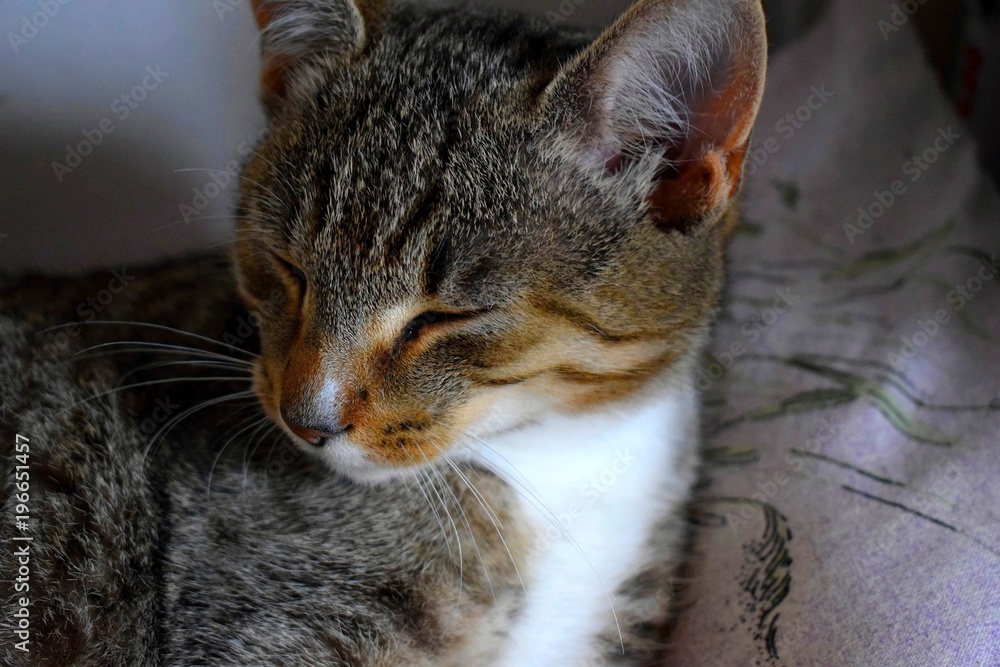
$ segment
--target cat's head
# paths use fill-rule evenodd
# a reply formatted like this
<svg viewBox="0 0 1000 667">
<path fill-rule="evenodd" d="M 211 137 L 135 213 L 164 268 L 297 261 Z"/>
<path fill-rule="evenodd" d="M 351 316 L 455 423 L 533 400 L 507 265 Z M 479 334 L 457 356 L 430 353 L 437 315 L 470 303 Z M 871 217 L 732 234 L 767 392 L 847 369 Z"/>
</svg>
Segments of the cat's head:
<svg viewBox="0 0 1000 667">
<path fill-rule="evenodd" d="M 660 380 L 701 345 L 721 288 L 724 240 L 734 219 L 729 206 L 740 185 L 742 164 L 763 87 L 766 49 L 760 0 L 649 0 L 640 2 L 595 41 L 578 31 L 556 30 L 542 22 L 511 16 L 374 1 L 322 0 L 258 0 L 253 3 L 262 34 L 265 97 L 272 129 L 246 165 L 238 214 L 237 264 L 242 293 L 260 319 L 262 348 L 255 385 L 264 409 L 302 445 L 358 481 L 386 479 L 498 431 L 522 426 L 551 413 L 604 410 Z"/>
</svg>

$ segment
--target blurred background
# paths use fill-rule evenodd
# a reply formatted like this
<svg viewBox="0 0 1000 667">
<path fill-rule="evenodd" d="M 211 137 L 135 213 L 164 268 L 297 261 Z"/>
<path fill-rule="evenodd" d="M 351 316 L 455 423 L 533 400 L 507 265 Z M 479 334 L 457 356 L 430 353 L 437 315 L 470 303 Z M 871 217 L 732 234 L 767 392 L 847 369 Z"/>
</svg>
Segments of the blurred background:
<svg viewBox="0 0 1000 667">
<path fill-rule="evenodd" d="M 257 100 L 259 66 L 257 32 L 246 0 L 3 0 L 0 7 L 0 267 L 6 271 L 28 269 L 61 272 L 115 263 L 133 263 L 227 242 L 235 179 L 231 174 L 265 124 Z M 886 39 L 913 19 L 945 89 L 980 141 L 982 163 L 996 175 L 1000 170 L 1000 128 L 994 119 L 1000 85 L 1000 42 L 996 0 L 885 0 L 884 23 L 878 26 Z M 602 26 L 630 4 L 624 0 L 493 0 L 500 4 L 539 14 L 550 22 Z M 777 50 L 808 30 L 826 8 L 821 0 L 765 0 L 772 48 Z"/>
</svg>

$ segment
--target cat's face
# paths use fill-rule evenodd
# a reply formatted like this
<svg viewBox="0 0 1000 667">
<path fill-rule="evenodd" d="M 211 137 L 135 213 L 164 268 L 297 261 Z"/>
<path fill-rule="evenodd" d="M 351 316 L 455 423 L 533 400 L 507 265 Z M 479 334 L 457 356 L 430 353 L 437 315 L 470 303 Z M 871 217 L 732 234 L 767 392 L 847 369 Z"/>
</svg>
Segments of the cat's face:
<svg viewBox="0 0 1000 667">
<path fill-rule="evenodd" d="M 243 294 L 262 324 L 256 390 L 267 411 L 298 443 L 357 480 L 378 481 L 443 455 L 460 456 L 463 445 L 558 412 L 598 410 L 642 391 L 700 344 L 722 283 L 722 244 L 763 67 L 739 49 L 719 44 L 720 54 L 702 67 L 707 77 L 725 71 L 729 121 L 720 123 L 717 109 L 701 132 L 716 131 L 711 144 L 676 134 L 682 126 L 689 132 L 714 97 L 657 120 L 635 117 L 634 80 L 615 85 L 614 76 L 647 77 L 649 72 L 620 72 L 635 32 L 648 40 L 651 25 L 694 18 L 672 8 L 674 3 L 644 3 L 588 51 L 578 34 L 551 34 L 550 29 L 517 19 L 382 6 L 378 14 L 338 0 L 256 3 L 262 25 L 272 130 L 246 166 L 238 223 L 237 265 Z M 732 27 L 756 36 L 757 13 L 733 11 Z M 656 40 L 687 35 L 691 26 L 664 28 Z M 734 76 L 731 59 L 753 76 Z"/>
</svg>

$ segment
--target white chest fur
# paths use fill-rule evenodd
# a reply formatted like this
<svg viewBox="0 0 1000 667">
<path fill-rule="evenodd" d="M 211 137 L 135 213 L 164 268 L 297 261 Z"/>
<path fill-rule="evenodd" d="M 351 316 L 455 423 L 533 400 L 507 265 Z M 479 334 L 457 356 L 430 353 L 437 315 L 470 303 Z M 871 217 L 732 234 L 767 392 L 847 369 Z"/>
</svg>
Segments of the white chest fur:
<svg viewBox="0 0 1000 667">
<path fill-rule="evenodd" d="M 618 586 L 642 566 L 648 537 L 655 523 L 686 500 L 694 476 L 697 412 L 694 390 L 672 386 L 630 407 L 595 415 L 549 418 L 536 426 L 491 439 L 481 452 L 521 493 L 525 515 L 534 523 L 537 536 L 533 562 L 526 568 L 527 602 L 512 632 L 506 655 L 499 663 L 505 667 L 554 667 L 598 665 L 593 639 L 603 630 L 614 627 L 613 594 Z"/>
</svg>

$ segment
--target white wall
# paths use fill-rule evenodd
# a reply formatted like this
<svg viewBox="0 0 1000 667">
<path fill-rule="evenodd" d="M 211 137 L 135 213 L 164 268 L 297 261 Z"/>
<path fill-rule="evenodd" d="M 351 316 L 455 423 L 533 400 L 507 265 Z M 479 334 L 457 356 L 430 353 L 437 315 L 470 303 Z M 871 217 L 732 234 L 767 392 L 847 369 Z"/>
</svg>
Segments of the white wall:
<svg viewBox="0 0 1000 667">
<path fill-rule="evenodd" d="M 233 187 L 217 192 L 209 171 L 181 171 L 187 169 L 224 169 L 229 161 L 240 158 L 239 145 L 255 136 L 264 124 L 256 99 L 259 61 L 257 34 L 246 0 L 0 0 L 0 270 L 39 269 L 57 271 L 121 262 L 130 263 L 228 242 Z M 555 16 L 562 13 L 572 22 L 598 25 L 608 22 L 629 3 L 623 0 L 483 0 Z M 52 163 L 66 163 L 68 148 L 98 144 L 69 171 L 56 174 Z M 191 222 L 183 221 L 181 207 L 203 206 Z M 145 98 L 126 109 L 121 95 Z M 147 76 L 147 67 L 166 74 L 161 82 Z M 194 191 L 206 191 L 216 197 L 201 201 Z"/>
<path fill-rule="evenodd" d="M 255 33 L 245 5 L 219 18 L 211 3 L 159 0 L 7 0 L 0 4 L 0 184 L 0 232 L 9 235 L 0 241 L 0 264 L 5 270 L 32 267 L 55 270 L 121 261 L 137 261 L 180 250 L 198 248 L 226 240 L 226 220 L 170 225 L 180 218 L 178 210 L 208 178 L 206 172 L 177 172 L 185 168 L 219 168 L 233 155 L 235 146 L 264 122 L 255 102 L 257 57 L 253 44 Z M 94 147 L 71 172 L 56 174 L 52 163 L 67 163 L 67 146 L 79 147 L 85 152 Z M 225 211 L 228 197 L 222 194 L 203 213 L 215 216 Z M 147 68 L 159 72 L 159 79 L 147 75 Z M 134 95 L 127 103 L 119 98 Z"/>
</svg>

